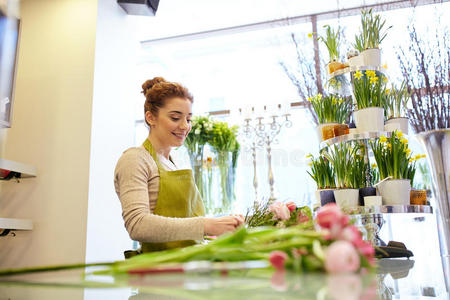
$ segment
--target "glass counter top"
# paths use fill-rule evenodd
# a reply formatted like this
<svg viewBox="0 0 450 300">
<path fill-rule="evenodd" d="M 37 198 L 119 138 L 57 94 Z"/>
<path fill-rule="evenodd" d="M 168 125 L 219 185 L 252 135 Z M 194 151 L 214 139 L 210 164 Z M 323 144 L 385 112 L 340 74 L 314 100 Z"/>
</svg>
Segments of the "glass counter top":
<svg viewBox="0 0 450 300">
<path fill-rule="evenodd" d="M 287 272 L 277 272 L 265 270 L 236 271 L 232 274 L 210 273 L 198 274 L 190 273 L 122 276 L 114 276 L 83 275 L 82 270 L 63 271 L 22 275 L 18 276 L 0 277 L 0 299 L 121 299 L 278 299 L 341 299 L 345 300 L 360 299 L 448 299 L 439 257 L 425 261 L 402 259 L 386 259 L 378 260 L 377 273 L 364 275 L 348 274 L 344 275 L 306 274 L 298 274 Z M 85 271 L 90 273 L 93 269 L 89 268 Z"/>
</svg>

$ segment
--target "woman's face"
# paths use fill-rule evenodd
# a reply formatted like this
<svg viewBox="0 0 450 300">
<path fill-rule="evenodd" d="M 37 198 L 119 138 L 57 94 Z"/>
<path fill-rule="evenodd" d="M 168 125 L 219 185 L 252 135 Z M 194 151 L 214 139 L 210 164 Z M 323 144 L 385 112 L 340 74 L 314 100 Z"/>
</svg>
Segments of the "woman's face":
<svg viewBox="0 0 450 300">
<path fill-rule="evenodd" d="M 161 144 L 166 147 L 177 147 L 182 145 L 191 129 L 192 103 L 187 99 L 176 97 L 175 98 L 167 99 L 164 106 L 159 109 L 157 116 L 152 115 L 151 112 L 146 112 L 146 120 L 151 126 L 151 134 L 158 139 Z"/>
</svg>

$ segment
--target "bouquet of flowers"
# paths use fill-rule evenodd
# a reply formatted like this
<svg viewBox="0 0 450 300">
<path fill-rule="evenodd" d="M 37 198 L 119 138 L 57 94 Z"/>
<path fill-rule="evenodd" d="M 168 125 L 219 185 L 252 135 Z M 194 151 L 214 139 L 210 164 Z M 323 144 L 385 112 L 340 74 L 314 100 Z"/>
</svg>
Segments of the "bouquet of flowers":
<svg viewBox="0 0 450 300">
<path fill-rule="evenodd" d="M 281 228 L 297 225 L 302 225 L 302 228 L 313 229 L 312 216 L 310 208 L 306 206 L 302 207 L 297 207 L 295 203 L 291 202 L 284 203 L 278 201 L 271 204 L 267 202 L 256 204 L 253 208 L 248 210 L 245 218 L 245 222 L 248 227 L 267 226 L 275 226 Z"/>
<path fill-rule="evenodd" d="M 386 84 L 388 81 L 387 77 L 379 72 L 371 70 L 366 70 L 363 75 L 362 71 L 357 71 L 353 74 L 353 78 L 352 82 L 354 94 L 357 104 L 357 108 L 360 109 L 371 107 L 383 107 L 386 100 Z"/>
</svg>

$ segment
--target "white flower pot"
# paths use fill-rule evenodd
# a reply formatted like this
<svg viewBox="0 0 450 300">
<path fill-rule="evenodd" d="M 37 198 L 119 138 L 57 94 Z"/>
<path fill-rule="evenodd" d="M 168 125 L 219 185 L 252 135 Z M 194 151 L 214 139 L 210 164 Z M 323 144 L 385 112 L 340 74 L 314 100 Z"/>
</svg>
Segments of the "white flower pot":
<svg viewBox="0 0 450 300">
<path fill-rule="evenodd" d="M 335 200 L 338 206 L 342 208 L 345 207 L 357 207 L 359 204 L 359 190 L 357 189 L 341 189 L 339 190 L 335 190 L 334 192 Z"/>
<path fill-rule="evenodd" d="M 358 133 L 371 132 L 379 132 L 384 130 L 384 109 L 379 107 L 370 107 L 368 108 L 361 109 L 353 112 L 353 114 L 355 121 L 356 128 L 358 129 Z"/>
<path fill-rule="evenodd" d="M 338 123 L 326 123 L 322 124 L 319 124 L 316 128 L 316 132 L 318 139 L 319 143 L 323 141 L 324 141 L 323 135 L 322 132 L 322 128 L 329 125 L 338 125 Z"/>
<path fill-rule="evenodd" d="M 408 135 L 408 131 L 409 119 L 404 117 L 399 117 L 401 118 L 394 118 L 390 119 L 385 122 L 385 131 L 389 131 L 400 130 L 406 135 Z"/>
<path fill-rule="evenodd" d="M 358 55 L 350 58 L 348 60 L 349 67 L 359 67 L 364 65 L 364 60 L 362 55 Z"/>
<path fill-rule="evenodd" d="M 373 49 L 369 49 L 362 51 L 360 55 L 363 57 L 363 62 L 364 66 L 381 66 L 381 50 L 376 48 L 371 48 Z"/>
<path fill-rule="evenodd" d="M 410 180 L 406 179 L 390 179 L 381 182 L 378 184 L 378 188 L 379 192 L 382 197 L 383 205 L 410 205 L 410 191 L 411 189 Z"/>
</svg>

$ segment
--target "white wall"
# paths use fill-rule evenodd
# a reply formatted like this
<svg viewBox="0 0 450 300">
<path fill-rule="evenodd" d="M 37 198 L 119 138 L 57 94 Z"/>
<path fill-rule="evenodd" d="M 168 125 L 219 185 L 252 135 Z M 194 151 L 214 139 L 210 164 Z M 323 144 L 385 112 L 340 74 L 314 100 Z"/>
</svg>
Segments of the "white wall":
<svg viewBox="0 0 450 300">
<path fill-rule="evenodd" d="M 140 86 L 144 79 L 135 78 L 139 43 L 133 35 L 134 29 L 129 26 L 129 17 L 117 4 L 117 0 L 99 0 L 97 26 L 92 123 L 88 218 L 86 262 L 107 261 L 123 259 L 123 250 L 131 249 L 132 243 L 125 229 L 121 213 L 120 203 L 114 190 L 113 175 L 116 163 L 123 151 L 130 147 L 134 146 L 134 102 L 137 96 L 145 100 L 140 92 Z"/>
<path fill-rule="evenodd" d="M 95 40 L 97 15 L 97 0 L 22 0 L 21 5 L 21 37 L 19 49 L 14 111 L 11 129 L 1 129 L 1 146 L 3 158 L 31 164 L 37 167 L 38 177 L 31 179 L 23 179 L 20 184 L 13 182 L 1 182 L 0 199 L 0 217 L 24 218 L 33 220 L 35 228 L 29 232 L 17 232 L 17 237 L 0 237 L 0 268 L 78 262 L 84 261 L 85 257 L 91 132 L 91 123 L 94 71 Z"/>
</svg>

